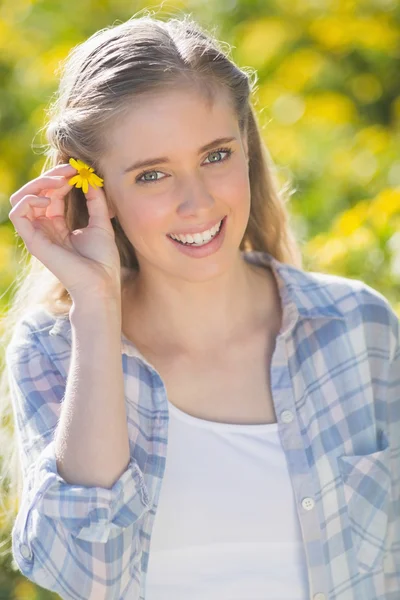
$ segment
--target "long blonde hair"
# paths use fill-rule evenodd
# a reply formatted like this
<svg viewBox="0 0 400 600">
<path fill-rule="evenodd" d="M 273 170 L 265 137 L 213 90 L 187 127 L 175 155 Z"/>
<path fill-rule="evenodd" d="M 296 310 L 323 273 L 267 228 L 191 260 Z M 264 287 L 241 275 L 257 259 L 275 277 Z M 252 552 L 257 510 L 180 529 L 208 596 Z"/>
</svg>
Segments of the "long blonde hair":
<svg viewBox="0 0 400 600">
<path fill-rule="evenodd" d="M 251 200 L 250 216 L 240 250 L 267 252 L 280 261 L 302 268 L 301 252 L 289 225 L 290 218 L 285 206 L 288 188 L 280 189 L 271 158 L 262 140 L 254 108 L 251 103 L 251 94 L 255 87 L 256 76 L 252 69 L 239 67 L 229 58 L 229 46 L 216 40 L 214 35 L 206 31 L 188 15 L 163 21 L 147 14 L 98 31 L 81 44 L 73 48 L 62 65 L 62 71 L 58 93 L 47 112 L 48 116 L 45 128 L 47 138 L 46 159 L 42 172 L 75 157 L 91 165 L 102 177 L 100 162 L 109 129 L 116 120 L 122 119 L 133 98 L 146 93 L 160 92 L 183 81 L 199 86 L 212 97 L 213 90 L 226 90 L 236 114 L 241 132 L 247 133 Z M 58 279 L 33 256 L 29 256 L 16 281 L 12 301 L 2 320 L 1 347 L 6 349 L 16 325 L 28 309 L 41 305 L 55 315 L 68 315 L 71 305 L 70 295 Z M 8 501 L 2 503 L 3 525 L 11 526 L 17 510 L 22 489 L 22 475 L 14 429 L 14 418 L 7 374 L 3 367 L 0 377 L 0 413 L 3 419 L 0 429 L 0 446 L 3 454 L 0 474 Z M 70 191 L 65 203 L 65 219 L 70 230 L 87 227 L 88 215 L 83 191 L 74 187 Z M 139 269 L 135 251 L 115 216 L 112 221 L 122 267 L 132 270 Z M 6 480 L 10 486 L 6 492 Z"/>
</svg>

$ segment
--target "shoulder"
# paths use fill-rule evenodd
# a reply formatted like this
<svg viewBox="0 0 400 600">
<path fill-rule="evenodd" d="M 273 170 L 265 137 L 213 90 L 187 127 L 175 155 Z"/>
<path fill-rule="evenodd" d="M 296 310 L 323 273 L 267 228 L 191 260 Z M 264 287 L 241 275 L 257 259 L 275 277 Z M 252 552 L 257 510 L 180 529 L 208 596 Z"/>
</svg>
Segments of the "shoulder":
<svg viewBox="0 0 400 600">
<path fill-rule="evenodd" d="M 326 293 L 339 309 L 345 317 L 352 317 L 355 311 L 360 313 L 365 320 L 381 321 L 382 324 L 391 325 L 393 320 L 398 320 L 394 310 L 386 297 L 380 292 L 363 281 L 336 275 L 313 272 L 304 272 L 304 279 Z"/>
<path fill-rule="evenodd" d="M 323 294 L 327 300 L 334 303 L 344 315 L 349 315 L 356 309 L 362 309 L 373 306 L 383 310 L 385 313 L 394 312 L 389 302 L 385 296 L 377 290 L 361 280 L 332 274 L 309 271 L 303 271 L 296 269 L 296 274 L 299 285 L 304 289 L 310 291 L 314 290 L 316 294 Z"/>
<path fill-rule="evenodd" d="M 61 340 L 60 336 L 53 336 L 53 332 L 69 325 L 69 318 L 52 314 L 42 306 L 36 306 L 22 315 L 15 324 L 10 341 L 6 349 L 7 356 L 18 354 L 25 354 L 36 349 L 40 349 L 45 351 L 49 354 L 53 354 L 58 350 Z"/>
<path fill-rule="evenodd" d="M 386 297 L 380 292 L 361 280 L 337 275 L 306 270 L 287 263 L 281 262 L 266 252 L 252 251 L 245 254 L 246 260 L 260 266 L 269 266 L 275 274 L 284 302 L 294 304 L 301 316 L 307 317 L 335 317 L 354 322 L 361 319 L 365 322 L 377 323 L 397 331 L 399 324 L 399 320 L 394 310 Z"/>
<path fill-rule="evenodd" d="M 316 311 L 336 313 L 338 317 L 344 319 L 350 331 L 362 327 L 365 334 L 385 341 L 385 345 L 389 344 L 392 354 L 399 338 L 399 319 L 388 299 L 380 292 L 361 280 L 330 274 L 304 270 L 280 263 L 280 271 L 297 306 L 302 309 L 311 313 Z"/>
</svg>

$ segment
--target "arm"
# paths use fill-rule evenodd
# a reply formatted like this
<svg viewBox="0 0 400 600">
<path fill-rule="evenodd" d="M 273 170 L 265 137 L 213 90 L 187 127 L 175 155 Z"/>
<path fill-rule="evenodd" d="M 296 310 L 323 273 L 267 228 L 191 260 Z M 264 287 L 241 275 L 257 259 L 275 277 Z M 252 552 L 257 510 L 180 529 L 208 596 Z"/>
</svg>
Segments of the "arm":
<svg viewBox="0 0 400 600">
<path fill-rule="evenodd" d="M 397 600 L 400 596 L 400 353 L 399 320 L 392 310 L 390 314 L 392 325 L 392 348 L 388 376 L 388 400 L 387 409 L 388 427 L 391 450 L 392 493 L 389 514 L 388 537 L 388 551 L 385 557 L 384 567 L 385 579 L 385 600 Z"/>
<path fill-rule="evenodd" d="M 70 368 L 60 421 L 55 437 L 57 464 L 60 475 L 69 483 L 110 488 L 126 469 L 130 459 L 127 423 L 124 394 L 121 349 L 121 323 L 120 308 L 110 302 L 94 307 L 88 302 L 73 306 L 70 313 L 70 320 L 72 328 L 72 351 Z"/>
<path fill-rule="evenodd" d="M 129 566 L 140 556 L 139 533 L 139 520 L 150 508 L 148 493 L 141 470 L 133 457 L 118 480 L 110 488 L 93 481 L 92 487 L 76 482 L 67 482 L 57 470 L 55 435 L 60 429 L 73 367 L 72 356 L 67 381 L 56 366 L 61 361 L 66 361 L 71 347 L 62 338 L 49 336 L 46 329 L 25 324 L 7 349 L 6 360 L 15 417 L 15 427 L 23 469 L 23 493 L 12 533 L 12 545 L 14 558 L 22 573 L 32 581 L 61 595 L 66 600 L 100 600 L 104 598 L 119 597 L 130 581 Z M 113 472 L 107 483 L 111 482 L 117 471 L 124 468 L 124 463 L 112 465 Z M 101 338 L 99 320 L 95 337 Z M 118 356 L 120 360 L 121 350 L 118 346 Z"/>
</svg>

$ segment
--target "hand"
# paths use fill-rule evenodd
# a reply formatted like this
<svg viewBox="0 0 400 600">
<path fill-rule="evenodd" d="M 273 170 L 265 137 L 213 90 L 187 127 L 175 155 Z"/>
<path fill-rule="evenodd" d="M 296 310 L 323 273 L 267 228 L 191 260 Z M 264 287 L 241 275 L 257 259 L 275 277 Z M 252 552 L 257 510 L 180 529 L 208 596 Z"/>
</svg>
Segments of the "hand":
<svg viewBox="0 0 400 600">
<path fill-rule="evenodd" d="M 105 194 L 102 188 L 89 187 L 86 197 L 89 216 L 89 222 L 86 228 L 69 231 L 64 218 L 65 197 L 71 188 L 67 181 L 77 172 L 70 164 L 57 165 L 23 186 L 10 197 L 10 202 L 13 207 L 9 216 L 17 232 L 23 240 L 28 251 L 47 267 L 67 289 L 72 299 L 85 297 L 91 298 L 100 291 L 111 297 L 119 298 L 121 275 L 120 260 Z"/>
</svg>

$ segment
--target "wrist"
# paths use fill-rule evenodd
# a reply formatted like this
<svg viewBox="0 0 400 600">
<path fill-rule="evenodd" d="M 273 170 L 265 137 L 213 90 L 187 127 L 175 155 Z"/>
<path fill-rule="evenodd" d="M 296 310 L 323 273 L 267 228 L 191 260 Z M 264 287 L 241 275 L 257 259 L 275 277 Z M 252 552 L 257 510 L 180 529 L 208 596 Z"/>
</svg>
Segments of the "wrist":
<svg viewBox="0 0 400 600">
<path fill-rule="evenodd" d="M 120 321 L 122 317 L 121 302 L 121 297 L 116 294 L 107 296 L 106 295 L 98 295 L 82 296 L 72 298 L 72 303 L 69 314 L 71 322 L 82 317 L 87 319 L 90 321 L 92 319 L 96 321 L 103 318 L 106 319 L 111 319 L 116 316 Z"/>
<path fill-rule="evenodd" d="M 72 307 L 78 307 L 83 309 L 87 308 L 90 310 L 98 306 L 103 307 L 103 306 L 107 307 L 115 305 L 120 305 L 121 301 L 121 282 L 120 280 L 112 282 L 101 282 L 94 284 L 89 284 L 78 290 L 68 290 L 72 303 Z"/>
</svg>

